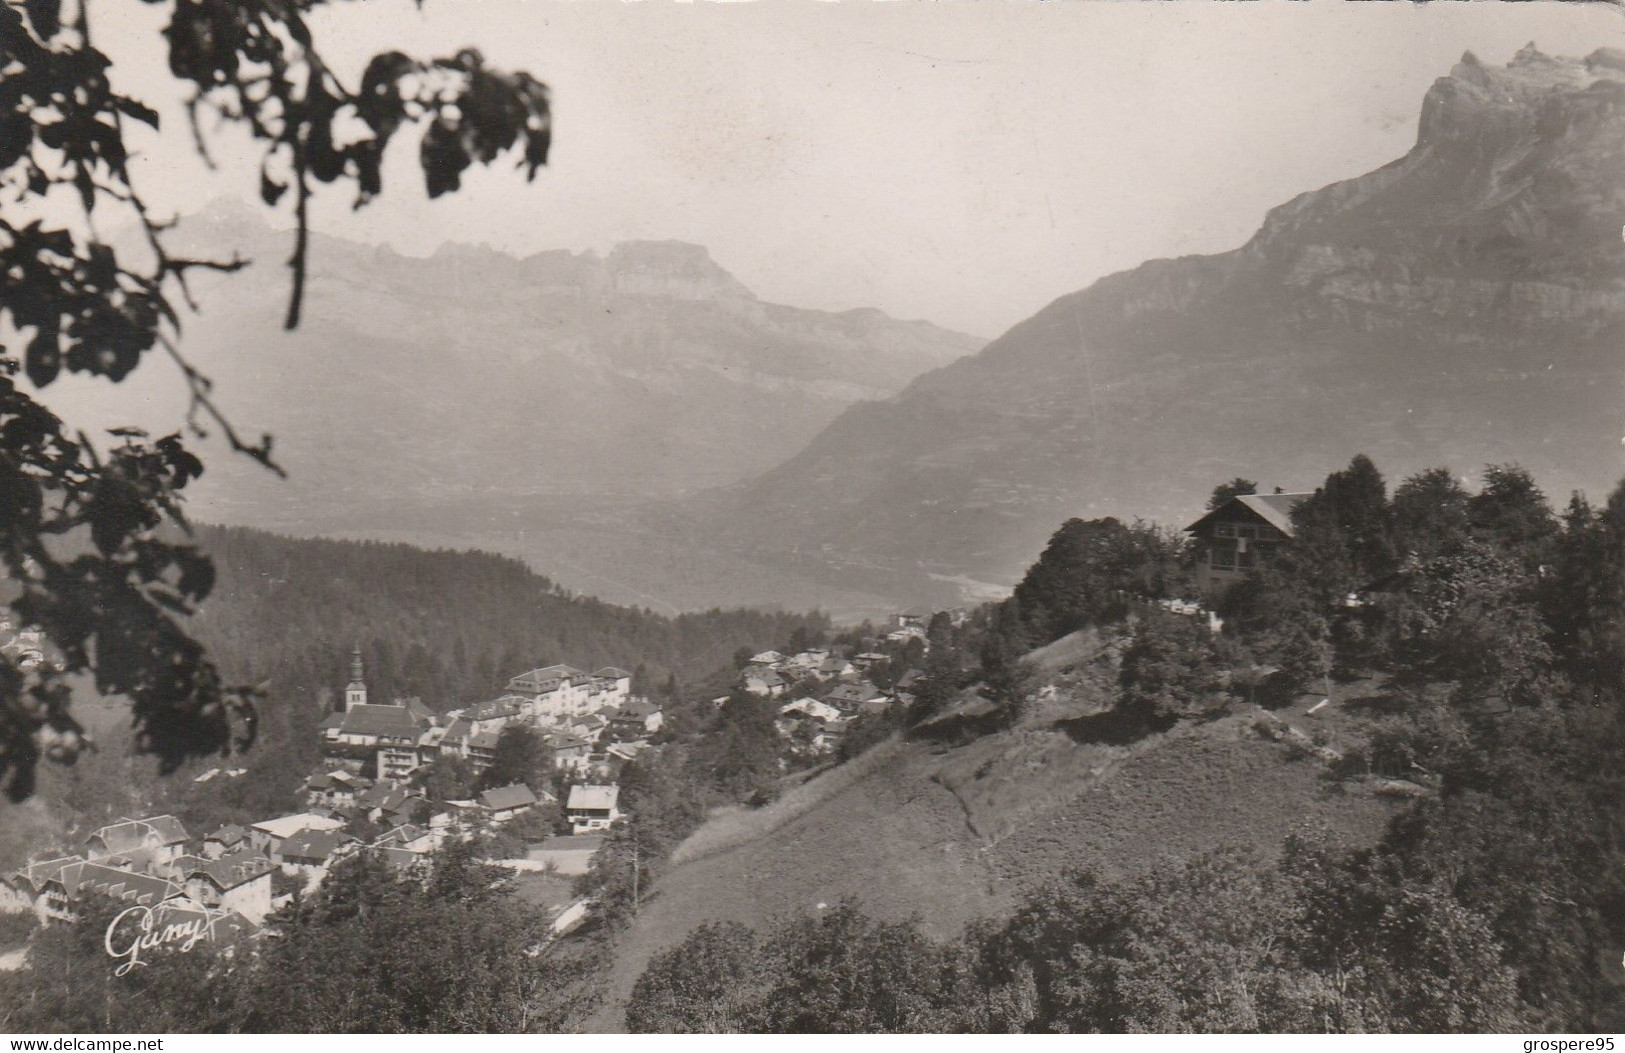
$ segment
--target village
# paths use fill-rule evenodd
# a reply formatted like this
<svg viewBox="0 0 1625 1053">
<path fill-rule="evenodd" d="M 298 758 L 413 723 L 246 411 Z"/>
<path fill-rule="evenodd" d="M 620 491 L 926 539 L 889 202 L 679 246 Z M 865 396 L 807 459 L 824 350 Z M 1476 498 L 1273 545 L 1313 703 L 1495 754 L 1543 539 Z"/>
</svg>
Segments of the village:
<svg viewBox="0 0 1625 1053">
<path fill-rule="evenodd" d="M 368 691 L 363 654 L 356 648 L 342 699 L 320 724 L 322 763 L 302 781 L 303 809 L 194 836 L 173 814 L 121 820 L 88 833 L 74 852 L 32 862 L 0 880 L 0 911 L 32 911 L 42 924 L 72 920 L 85 896 L 99 893 L 122 903 L 159 911 L 174 924 L 207 920 L 212 939 L 231 941 L 258 933 L 271 913 L 317 888 L 335 862 L 369 851 L 401 870 L 424 866 L 448 839 L 491 841 L 528 817 L 550 808 L 558 826 L 545 838 L 524 840 L 515 857 L 490 860 L 518 872 L 569 878 L 586 874 L 606 832 L 623 819 L 619 782 L 623 767 L 660 743 L 667 716 L 660 706 L 633 691 L 633 673 L 611 666 L 588 672 L 559 663 L 510 677 L 502 694 L 471 706 L 438 713 L 413 696 L 374 702 Z M 914 701 L 933 619 L 956 629 L 969 619 L 965 609 L 910 608 L 844 646 L 811 646 L 786 654 L 776 650 L 737 655 L 734 691 L 773 706 L 784 768 L 815 766 L 835 759 L 854 720 L 906 711 Z M 1198 584 L 1208 592 L 1234 580 L 1293 534 L 1289 512 L 1308 495 L 1279 492 L 1231 498 L 1187 528 L 1199 544 Z M 518 781 L 437 800 L 425 777 L 437 760 L 455 759 L 477 778 L 493 767 L 504 730 L 522 728 L 538 736 L 565 788 L 563 801 L 547 790 Z M 557 894 L 542 900 L 557 933 L 580 924 L 592 909 L 589 899 Z M 1172 599 L 1159 604 L 1175 613 L 1218 620 L 1198 602 Z M 35 636 L 15 634 L 6 645 L 40 662 Z M 240 777 L 244 771 L 212 768 L 194 777 L 197 782 Z M 709 700 L 718 710 L 734 696 L 726 693 Z"/>
<path fill-rule="evenodd" d="M 451 840 L 474 841 L 485 851 L 507 847 L 506 857 L 487 860 L 524 876 L 569 879 L 586 873 L 607 832 L 623 819 L 619 782 L 624 766 L 660 743 L 667 713 L 632 690 L 633 673 L 611 666 L 588 672 L 560 663 L 519 673 L 494 699 L 440 713 L 411 697 L 376 702 L 369 693 L 363 654 L 356 648 L 342 699 L 320 723 L 322 765 L 302 780 L 300 810 L 197 834 L 174 814 L 123 818 L 89 832 L 68 852 L 33 861 L 0 879 L 0 912 L 32 912 L 42 925 L 76 920 L 91 895 L 146 912 L 173 931 L 200 931 L 224 946 L 261 934 L 273 913 L 317 889 L 335 864 L 358 853 L 372 853 L 400 871 L 427 867 L 436 851 Z M 852 645 L 809 647 L 787 655 L 774 650 L 738 657 L 734 692 L 772 706 L 785 764 L 808 766 L 835 758 L 848 725 L 861 717 L 906 709 L 921 673 L 910 661 L 924 657 L 932 616 L 962 625 L 966 612 L 910 609 Z M 505 730 L 525 729 L 544 744 L 565 798 L 521 781 L 443 799 L 430 790 L 428 773 L 443 758 L 460 764 L 477 779 L 493 766 Z M 538 903 L 559 935 L 581 924 L 593 907 L 588 897 L 552 894 Z M 211 768 L 193 777 L 199 783 L 242 777 L 243 770 Z M 535 840 L 537 814 L 555 816 L 552 834 Z M 734 695 L 710 699 L 718 709 Z M 500 836 L 518 828 L 530 837 Z"/>
</svg>

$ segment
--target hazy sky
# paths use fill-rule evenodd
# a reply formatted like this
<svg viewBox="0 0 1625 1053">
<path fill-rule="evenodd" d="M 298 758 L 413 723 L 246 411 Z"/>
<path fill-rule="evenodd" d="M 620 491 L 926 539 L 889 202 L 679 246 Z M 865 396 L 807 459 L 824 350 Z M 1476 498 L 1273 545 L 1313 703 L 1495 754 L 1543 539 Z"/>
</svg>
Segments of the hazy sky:
<svg viewBox="0 0 1625 1053">
<path fill-rule="evenodd" d="M 992 337 L 1057 296 L 1151 257 L 1220 251 L 1244 242 L 1272 204 L 1397 158 L 1412 145 L 1422 94 L 1468 50 L 1499 64 L 1532 39 L 1550 53 L 1576 55 L 1625 42 L 1625 22 L 1610 5 L 1469 3 L 947 3 L 889 2 L 700 4 L 483 0 L 370 0 L 322 17 L 332 53 L 354 68 L 379 48 L 438 55 L 472 43 L 497 65 L 530 69 L 554 89 L 554 162 L 530 185 L 506 165 L 467 177 L 462 194 L 428 203 L 409 143 L 399 143 L 386 174 L 385 196 L 358 214 L 337 190 L 316 211 L 319 230 L 426 254 L 445 240 L 483 243 L 518 254 L 556 248 L 599 249 L 636 237 L 696 241 L 764 299 L 831 310 L 870 305 Z M 253 196 L 257 176 L 235 140 L 218 141 L 219 172 L 203 169 L 183 132 L 147 144 L 144 169 L 157 199 L 184 210 L 217 195 Z M 114 53 L 122 85 L 159 105 L 181 132 L 175 92 L 153 38 L 160 14 L 133 0 L 101 0 L 97 40 Z"/>
</svg>

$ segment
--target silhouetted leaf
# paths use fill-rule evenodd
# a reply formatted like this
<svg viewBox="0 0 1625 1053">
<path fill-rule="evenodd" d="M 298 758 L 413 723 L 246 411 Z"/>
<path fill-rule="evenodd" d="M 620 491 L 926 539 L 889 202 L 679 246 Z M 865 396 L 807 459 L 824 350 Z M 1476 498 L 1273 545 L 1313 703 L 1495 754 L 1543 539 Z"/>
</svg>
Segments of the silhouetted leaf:
<svg viewBox="0 0 1625 1053">
<path fill-rule="evenodd" d="M 54 330 L 40 331 L 29 343 L 26 353 L 26 367 L 29 378 L 37 386 L 42 388 L 50 384 L 57 376 L 60 369 L 61 359 L 57 332 Z"/>
<path fill-rule="evenodd" d="M 56 34 L 60 28 L 60 0 L 25 0 L 24 5 L 30 21 L 41 38 L 48 39 Z"/>
</svg>

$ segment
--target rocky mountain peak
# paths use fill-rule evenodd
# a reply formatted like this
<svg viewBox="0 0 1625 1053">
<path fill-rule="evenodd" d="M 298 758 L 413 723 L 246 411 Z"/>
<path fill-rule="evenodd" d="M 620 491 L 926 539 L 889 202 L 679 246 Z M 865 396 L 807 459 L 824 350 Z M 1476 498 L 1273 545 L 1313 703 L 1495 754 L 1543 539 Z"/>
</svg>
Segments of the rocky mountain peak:
<svg viewBox="0 0 1625 1053">
<path fill-rule="evenodd" d="M 1550 98 L 1586 89 L 1599 80 L 1625 80 L 1625 67 L 1618 52 L 1599 51 L 1584 59 L 1548 56 L 1531 43 L 1522 48 L 1504 68 L 1486 65 L 1469 50 L 1447 76 L 1437 80 L 1424 100 L 1417 146 L 1494 134 L 1525 121 L 1529 113 Z"/>
<path fill-rule="evenodd" d="M 979 582 L 1011 580 L 1068 516 L 1148 515 L 1174 525 L 1186 521 L 1216 480 L 1238 474 L 1309 483 L 1363 450 L 1395 478 L 1433 464 L 1468 472 L 1485 463 L 1515 460 L 1536 473 L 1553 493 L 1611 487 L 1621 472 L 1618 392 L 1625 375 L 1619 350 L 1625 329 L 1625 181 L 1625 53 L 1597 52 L 1583 60 L 1548 56 L 1531 45 L 1503 66 L 1490 67 L 1469 53 L 1426 93 L 1416 146 L 1386 166 L 1304 193 L 1270 211 L 1256 236 L 1232 253 L 1149 262 L 1056 301 L 968 358 L 923 376 L 885 404 L 855 404 L 797 457 L 738 490 L 709 521 L 753 554 L 823 552 L 833 572 L 957 575 Z"/>
<path fill-rule="evenodd" d="M 650 295 L 682 299 L 755 298 L 750 290 L 715 262 L 704 247 L 679 241 L 630 241 L 617 244 L 602 262 L 615 292 L 636 295 Z"/>
</svg>

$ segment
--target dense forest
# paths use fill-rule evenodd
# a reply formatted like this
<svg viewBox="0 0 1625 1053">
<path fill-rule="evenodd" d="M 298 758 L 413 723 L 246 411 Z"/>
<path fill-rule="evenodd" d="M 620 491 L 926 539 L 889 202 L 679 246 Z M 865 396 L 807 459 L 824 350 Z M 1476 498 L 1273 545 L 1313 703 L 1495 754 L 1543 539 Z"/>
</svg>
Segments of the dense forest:
<svg viewBox="0 0 1625 1053">
<path fill-rule="evenodd" d="M 250 683 L 268 679 L 278 692 L 310 696 L 343 688 L 352 647 L 363 648 L 370 690 L 378 698 L 413 696 L 441 711 L 492 697 L 516 672 L 561 662 L 589 670 L 609 665 L 632 669 L 642 664 L 653 678 L 698 679 L 728 664 L 735 650 L 787 639 L 797 628 L 826 629 L 824 616 L 742 610 L 705 612 L 668 617 L 569 594 L 518 560 L 479 552 L 428 551 L 402 544 L 286 538 L 247 528 L 199 527 L 197 542 L 214 560 L 219 581 L 197 617 L 196 630 L 226 677 Z"/>
</svg>

